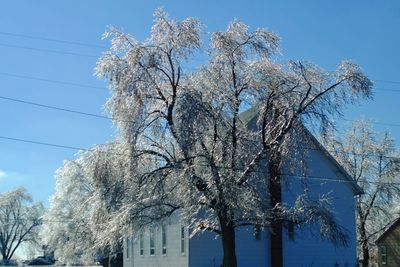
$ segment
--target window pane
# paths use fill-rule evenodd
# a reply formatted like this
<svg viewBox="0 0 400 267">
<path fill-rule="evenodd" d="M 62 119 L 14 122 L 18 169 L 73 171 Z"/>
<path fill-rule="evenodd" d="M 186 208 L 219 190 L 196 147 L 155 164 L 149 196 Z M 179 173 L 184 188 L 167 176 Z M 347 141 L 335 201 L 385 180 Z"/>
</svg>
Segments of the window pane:
<svg viewBox="0 0 400 267">
<path fill-rule="evenodd" d="M 128 236 L 126 239 L 126 258 L 129 258 L 130 246 L 130 239 Z"/>
<path fill-rule="evenodd" d="M 182 225 L 181 230 L 181 253 L 184 254 L 185 252 L 185 229 Z"/>
<path fill-rule="evenodd" d="M 167 251 L 167 240 L 166 225 L 162 225 L 162 254 L 165 255 L 166 255 Z"/>
<path fill-rule="evenodd" d="M 381 262 L 382 264 L 386 265 L 387 263 L 387 247 L 385 246 L 380 246 Z"/>
<path fill-rule="evenodd" d="M 150 231 L 150 255 L 155 255 L 155 233 L 154 228 L 151 228 Z"/>
<path fill-rule="evenodd" d="M 142 230 L 140 233 L 139 239 L 141 240 L 139 240 L 140 244 L 140 255 L 144 255 L 144 234 Z"/>
</svg>

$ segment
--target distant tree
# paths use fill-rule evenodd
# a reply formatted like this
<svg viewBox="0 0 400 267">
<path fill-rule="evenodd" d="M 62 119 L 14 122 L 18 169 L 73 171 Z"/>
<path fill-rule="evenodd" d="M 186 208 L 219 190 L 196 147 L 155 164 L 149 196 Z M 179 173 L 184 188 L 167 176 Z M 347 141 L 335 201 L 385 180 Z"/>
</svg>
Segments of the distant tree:
<svg viewBox="0 0 400 267">
<path fill-rule="evenodd" d="M 91 151 L 82 152 L 76 160 L 65 161 L 63 166 L 56 171 L 56 190 L 50 200 L 50 207 L 44 217 L 44 226 L 42 231 L 43 243 L 50 248 L 54 250 L 58 261 L 67 264 L 91 264 L 101 258 L 111 262 L 122 256 L 119 236 L 115 236 L 112 250 L 108 241 L 104 236 L 109 232 L 108 227 L 112 217 L 117 197 L 123 198 L 123 191 L 113 181 L 97 178 L 101 173 L 99 169 L 108 169 L 108 173 L 112 172 L 117 175 L 115 168 L 119 164 L 109 165 L 114 155 L 102 153 L 104 149 L 111 148 L 113 144 L 94 147 Z M 103 182 L 101 186 L 96 184 L 99 181 Z M 101 157 L 106 157 L 107 161 L 102 160 Z M 94 190 L 99 187 L 105 190 Z"/>
<path fill-rule="evenodd" d="M 41 217 L 44 212 L 44 206 L 40 203 L 34 203 L 31 196 L 25 188 L 20 187 L 4 193 L 0 193 L 0 250 L 3 260 L 7 261 L 11 259 L 20 245 L 26 243 L 37 244 L 39 240 L 38 233 L 39 227 L 41 224 Z"/>
<path fill-rule="evenodd" d="M 98 62 L 97 75 L 108 80 L 112 95 L 106 106 L 118 128 L 119 136 L 115 141 L 82 153 L 76 161 L 66 164 L 56 177 L 65 183 L 64 188 L 59 187 L 51 205 L 60 204 L 59 208 L 51 208 L 56 215 L 49 218 L 65 218 L 64 239 L 88 240 L 101 247 L 117 248 L 123 235 L 145 226 L 162 220 L 178 212 L 194 232 L 208 230 L 221 236 L 224 267 L 236 267 L 235 228 L 246 225 L 271 226 L 275 230 L 280 228 L 283 219 L 306 223 L 319 222 L 321 235 L 337 244 L 346 243 L 346 237 L 329 212 L 317 201 L 310 201 L 302 194 L 293 207 L 285 207 L 280 200 L 281 166 L 298 152 L 289 149 L 300 139 L 303 124 L 314 123 L 324 128 L 329 125 L 345 104 L 369 97 L 372 84 L 356 64 L 344 61 L 334 73 L 327 73 L 314 64 L 294 61 L 280 63 L 273 57 L 279 49 L 278 35 L 264 29 L 252 31 L 243 23 L 234 20 L 225 32 L 213 32 L 209 48 L 202 48 L 200 22 L 192 17 L 179 22 L 169 18 L 161 9 L 155 12 L 156 19 L 149 39 L 142 43 L 112 27 L 104 36 L 112 38 L 112 47 Z M 193 65 L 189 59 L 198 52 L 208 51 L 209 60 L 195 72 L 185 70 Z M 252 109 L 255 121 L 245 120 L 240 112 Z M 267 168 L 270 175 L 267 179 L 258 172 Z M 87 202 L 81 199 L 88 193 Z M 85 192 L 86 184 L 91 188 Z"/>
<path fill-rule="evenodd" d="M 62 263 L 69 264 L 86 263 L 85 256 L 91 252 L 92 242 L 93 241 L 89 223 L 90 201 L 88 200 L 92 192 L 90 185 L 84 177 L 81 166 L 78 161 L 66 161 L 62 167 L 56 172 L 56 190 L 50 200 L 50 207 L 44 217 L 44 226 L 42 231 L 43 243 L 48 247 L 54 250 L 56 258 Z"/>
<path fill-rule="evenodd" d="M 363 120 L 360 120 L 352 125 L 348 131 L 343 135 L 334 136 L 329 134 L 325 141 L 329 150 L 349 173 L 357 183 L 364 190 L 364 194 L 357 197 L 357 236 L 359 257 L 361 258 L 363 267 L 370 266 L 371 249 L 374 245 L 374 242 L 380 233 L 397 218 L 400 214 L 395 212 L 395 205 L 398 203 L 400 194 L 400 158 L 393 139 L 388 132 L 380 134 L 373 131 L 371 124 Z"/>
</svg>

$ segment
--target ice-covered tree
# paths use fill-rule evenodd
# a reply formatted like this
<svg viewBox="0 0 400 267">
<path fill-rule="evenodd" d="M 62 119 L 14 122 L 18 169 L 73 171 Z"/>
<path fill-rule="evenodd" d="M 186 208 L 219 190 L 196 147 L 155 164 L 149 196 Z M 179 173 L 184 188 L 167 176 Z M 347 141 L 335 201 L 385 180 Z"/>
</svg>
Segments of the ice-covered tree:
<svg viewBox="0 0 400 267">
<path fill-rule="evenodd" d="M 359 256 L 362 261 L 362 267 L 370 266 L 370 255 L 375 241 L 379 234 L 399 216 L 399 212 L 394 212 L 400 196 L 400 158 L 393 139 L 388 132 L 380 133 L 374 132 L 370 123 L 364 120 L 360 120 L 352 125 L 344 135 L 328 135 L 326 142 L 327 147 L 363 190 L 364 194 L 358 196 L 356 204 L 357 218 L 357 235 Z"/>
<path fill-rule="evenodd" d="M 56 190 L 50 201 L 50 207 L 44 218 L 44 227 L 42 231 L 43 241 L 48 247 L 54 250 L 58 261 L 67 264 L 92 263 L 101 256 L 108 260 L 113 261 L 120 245 L 121 235 L 114 231 L 114 238 L 110 240 L 111 222 L 115 211 L 120 206 L 121 199 L 125 199 L 124 181 L 119 173 L 124 171 L 124 166 L 118 163 L 128 159 L 120 154 L 121 150 L 117 141 L 106 145 L 98 145 L 87 151 L 82 151 L 75 160 L 65 161 L 63 166 L 56 171 Z"/>
<path fill-rule="evenodd" d="M 339 114 L 345 104 L 370 97 L 372 84 L 355 63 L 343 61 L 335 72 L 327 72 L 312 63 L 296 61 L 278 62 L 279 39 L 276 34 L 264 29 L 250 30 L 248 26 L 236 20 L 230 23 L 226 31 L 214 32 L 207 47 L 201 43 L 201 23 L 193 17 L 178 21 L 168 17 L 164 11 L 158 9 L 155 13 L 155 21 L 150 37 L 144 42 L 138 41 L 132 36 L 112 27 L 104 36 L 112 39 L 111 49 L 100 58 L 97 67 L 97 75 L 107 80 L 112 94 L 106 105 L 118 129 L 125 146 L 118 154 L 129 154 L 122 173 L 111 178 L 124 181 L 125 199 L 117 199 L 117 206 L 113 229 L 129 229 L 133 225 L 138 228 L 163 219 L 178 211 L 194 232 L 208 230 L 220 234 L 224 253 L 223 266 L 236 266 L 235 237 L 235 228 L 243 225 L 278 226 L 281 220 L 288 219 L 305 222 L 308 217 L 321 222 L 321 235 L 335 242 L 343 241 L 345 237 L 325 209 L 318 209 L 318 206 L 282 208 L 279 196 L 281 165 L 287 161 L 289 152 L 296 153 L 292 145 L 298 141 L 303 124 L 312 123 L 323 128 L 332 122 L 332 118 Z M 99 164 L 98 184 L 102 190 L 110 190 L 107 186 L 101 187 L 103 179 L 107 185 L 112 173 Z M 203 52 L 208 55 L 208 60 L 200 66 L 190 59 Z M 250 108 L 255 116 L 253 120 L 245 120 L 240 113 Z M 297 203 L 303 205 L 313 205 L 302 196 Z M 266 168 L 269 174 L 268 179 L 258 173 Z M 300 211 L 312 212 L 306 215 Z M 199 66 L 194 72 L 193 66 Z"/>
<path fill-rule="evenodd" d="M 39 227 L 41 224 L 41 217 L 44 212 L 44 206 L 40 203 L 34 203 L 31 196 L 25 188 L 20 187 L 4 193 L 0 193 L 0 250 L 3 260 L 7 261 L 11 259 L 21 244 L 33 244 L 37 245 L 39 241 L 38 233 Z"/>
<path fill-rule="evenodd" d="M 85 263 L 89 261 L 93 262 L 92 253 L 94 241 L 90 225 L 90 212 L 92 209 L 90 199 L 93 193 L 91 185 L 84 175 L 80 159 L 72 161 L 66 161 L 62 167 L 56 172 L 56 191 L 52 196 L 50 200 L 50 207 L 44 217 L 44 226 L 42 230 L 43 243 L 51 249 L 55 251 L 55 255 L 58 261 L 67 264 Z"/>
</svg>

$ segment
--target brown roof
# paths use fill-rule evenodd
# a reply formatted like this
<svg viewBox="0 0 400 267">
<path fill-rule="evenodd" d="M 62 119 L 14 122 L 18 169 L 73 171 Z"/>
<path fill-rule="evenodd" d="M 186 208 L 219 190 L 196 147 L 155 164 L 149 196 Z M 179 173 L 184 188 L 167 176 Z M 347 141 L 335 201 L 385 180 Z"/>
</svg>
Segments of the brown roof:
<svg viewBox="0 0 400 267">
<path fill-rule="evenodd" d="M 395 228 L 399 225 L 400 225 L 400 218 L 397 219 L 388 227 L 387 228 L 377 239 L 375 242 L 376 243 L 377 243 L 383 239 L 385 237 Z"/>
</svg>

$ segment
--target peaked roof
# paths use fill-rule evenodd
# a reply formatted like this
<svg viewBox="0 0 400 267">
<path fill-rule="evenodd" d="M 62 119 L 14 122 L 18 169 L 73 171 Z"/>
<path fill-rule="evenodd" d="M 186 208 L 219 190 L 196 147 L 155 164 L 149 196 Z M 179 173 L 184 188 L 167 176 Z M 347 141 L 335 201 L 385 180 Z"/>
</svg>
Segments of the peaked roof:
<svg viewBox="0 0 400 267">
<path fill-rule="evenodd" d="M 334 166 L 338 171 L 341 175 L 340 179 L 341 178 L 345 181 L 347 185 L 351 186 L 352 192 L 353 190 L 354 195 L 359 195 L 364 193 L 362 189 L 356 182 L 353 178 L 338 162 L 326 149 L 309 130 L 304 126 L 303 127 L 305 132 L 307 136 L 310 140 L 317 148 Z"/>
<path fill-rule="evenodd" d="M 341 174 L 338 178 L 343 179 L 346 185 L 350 187 L 354 195 L 360 195 L 364 193 L 362 189 L 356 182 L 352 177 L 338 162 L 326 149 L 308 129 L 303 125 L 301 125 L 305 134 L 305 137 L 315 145 L 316 149 L 320 151 L 325 157 L 337 170 Z M 255 123 L 256 119 L 258 115 L 256 108 L 251 108 L 239 114 L 241 121 L 251 127 L 250 125 Z"/>
<path fill-rule="evenodd" d="M 378 243 L 380 241 L 390 233 L 395 228 L 399 225 L 400 225 L 400 218 L 397 219 L 388 227 L 387 228 L 377 239 L 375 242 L 376 243 Z"/>
</svg>

